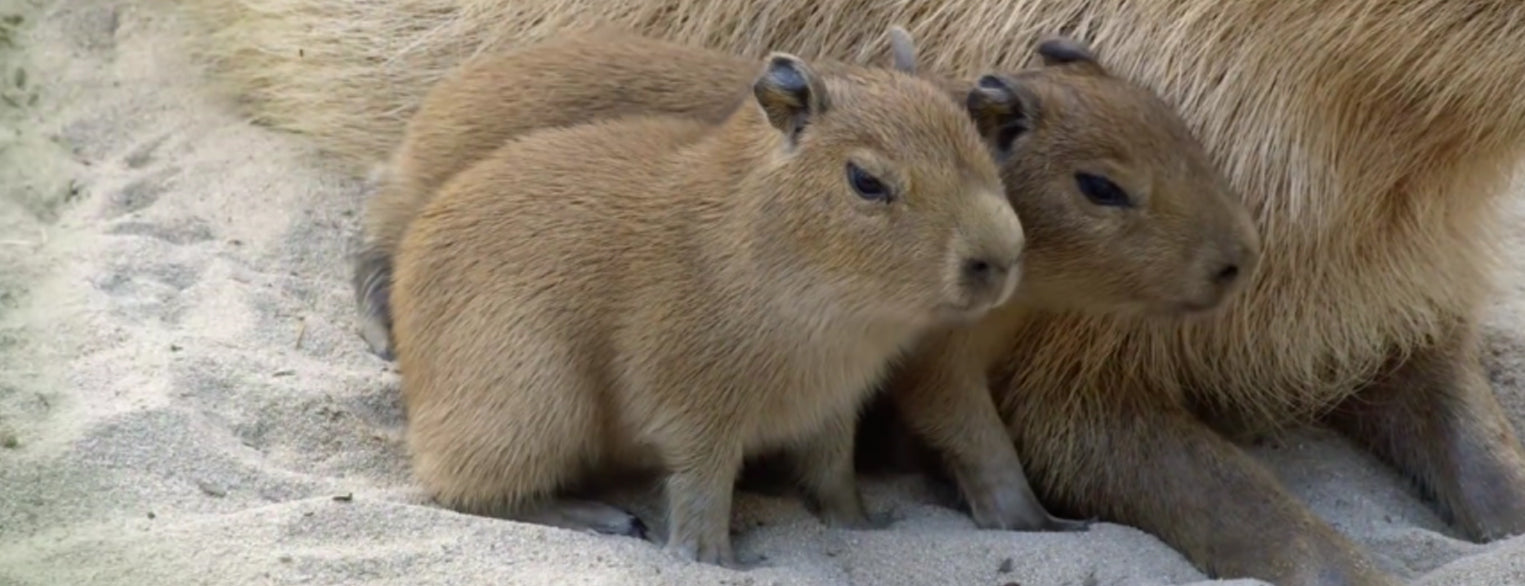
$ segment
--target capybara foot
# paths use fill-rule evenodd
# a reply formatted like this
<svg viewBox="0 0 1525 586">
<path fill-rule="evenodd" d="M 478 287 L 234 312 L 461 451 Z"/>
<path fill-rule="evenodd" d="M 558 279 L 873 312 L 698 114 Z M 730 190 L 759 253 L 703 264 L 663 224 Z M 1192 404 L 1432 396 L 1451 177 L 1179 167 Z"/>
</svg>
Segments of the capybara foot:
<svg viewBox="0 0 1525 586">
<path fill-rule="evenodd" d="M 1086 529 L 1088 523 L 1083 521 L 1063 519 L 1050 514 L 1023 483 L 1019 488 L 1023 491 L 1001 492 L 990 492 L 976 496 L 972 495 L 967 500 L 974 523 L 978 528 L 1017 531 L 1073 531 Z"/>
<path fill-rule="evenodd" d="M 728 538 L 719 540 L 703 540 L 688 538 L 672 538 L 664 547 L 664 551 L 669 555 L 679 560 L 717 565 L 733 569 L 742 570 L 748 567 L 738 561 Z"/>
<path fill-rule="evenodd" d="M 392 345 L 390 295 L 392 272 L 391 259 L 384 249 L 374 245 L 367 245 L 357 256 L 354 261 L 352 282 L 357 304 L 360 335 L 373 353 L 385 360 L 395 360 Z"/>
<path fill-rule="evenodd" d="M 1042 450 L 1033 451 L 1030 463 L 1034 470 L 1066 469 L 1058 484 L 1045 487 L 1073 510 L 1150 532 L 1181 552 L 1212 578 L 1255 578 L 1283 586 L 1394 586 L 1398 579 L 1385 573 L 1360 547 L 1328 525 L 1283 488 L 1258 462 L 1179 406 L 1141 403 L 1113 411 L 1100 406 L 1068 413 L 1059 440 L 1072 448 L 1064 459 Z M 1021 437 L 1029 446 L 1038 443 L 1036 437 Z M 1025 427 L 1012 427 L 1019 434 Z"/>
<path fill-rule="evenodd" d="M 1088 531 L 1098 520 L 1094 518 L 1084 519 L 1070 519 L 1048 515 L 1042 529 L 1043 531 L 1056 532 L 1081 532 Z"/>
<path fill-rule="evenodd" d="M 1328 418 L 1333 427 L 1368 448 L 1413 479 L 1440 504 L 1442 511 L 1472 538 L 1484 542 L 1525 533 L 1525 450 L 1498 402 L 1476 352 L 1480 343 L 1471 328 L 1460 328 L 1435 346 L 1412 352 L 1405 360 L 1340 406 Z"/>
<path fill-rule="evenodd" d="M 993 464 L 994 458 L 988 458 L 979 465 L 963 465 L 955 474 L 964 493 L 964 501 L 976 526 L 982 529 L 1021 531 L 1077 531 L 1086 529 L 1090 523 L 1085 521 L 1065 519 L 1051 515 L 1033 491 L 1020 462 L 1013 452 L 1010 458 L 1002 458 L 999 464 Z"/>
<path fill-rule="evenodd" d="M 359 329 L 360 335 L 372 353 L 383 360 L 388 361 L 394 361 L 396 357 L 391 348 L 386 327 L 376 321 L 362 317 Z"/>
<path fill-rule="evenodd" d="M 855 439 L 856 411 L 843 414 L 795 452 L 794 459 L 797 477 L 808 505 L 825 524 L 833 528 L 856 529 L 874 529 L 877 523 L 866 513 L 858 486 L 853 457 Z"/>
<path fill-rule="evenodd" d="M 663 550 L 680 559 L 740 569 L 732 549 L 729 527 L 730 516 L 736 476 L 742 464 L 740 449 L 715 449 L 718 442 L 695 442 L 701 450 L 701 456 L 689 456 L 685 459 L 699 464 L 670 474 L 666 482 L 668 526 L 668 538 Z"/>
<path fill-rule="evenodd" d="M 647 535 L 647 527 L 639 518 L 620 508 L 596 501 L 565 499 L 550 503 L 544 506 L 517 516 L 519 521 L 608 535 L 617 535 L 645 539 Z"/>
<path fill-rule="evenodd" d="M 807 499 L 818 518 L 829 527 L 841 529 L 853 529 L 857 530 L 876 529 L 888 524 L 881 519 L 868 513 L 855 486 L 837 487 L 824 493 L 810 494 Z"/>
<path fill-rule="evenodd" d="M 857 530 L 881 530 L 887 528 L 894 522 L 894 518 L 886 513 L 870 513 L 861 509 L 854 515 L 834 515 L 822 513 L 818 515 L 826 525 L 834 529 Z"/>
</svg>

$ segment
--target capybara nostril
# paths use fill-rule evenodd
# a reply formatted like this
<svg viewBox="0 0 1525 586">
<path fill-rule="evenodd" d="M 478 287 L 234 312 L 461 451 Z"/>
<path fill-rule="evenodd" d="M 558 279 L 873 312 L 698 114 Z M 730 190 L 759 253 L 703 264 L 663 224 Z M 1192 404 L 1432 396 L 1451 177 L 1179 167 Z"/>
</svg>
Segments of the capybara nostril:
<svg viewBox="0 0 1525 586">
<path fill-rule="evenodd" d="M 972 259 L 965 262 L 965 274 L 972 279 L 984 280 L 989 278 L 989 276 L 993 270 L 992 264 L 986 260 L 980 259 Z"/>
<path fill-rule="evenodd" d="M 1215 273 L 1213 279 L 1216 284 L 1225 286 L 1234 282 L 1240 274 L 1240 270 L 1238 264 L 1230 264 Z"/>
</svg>

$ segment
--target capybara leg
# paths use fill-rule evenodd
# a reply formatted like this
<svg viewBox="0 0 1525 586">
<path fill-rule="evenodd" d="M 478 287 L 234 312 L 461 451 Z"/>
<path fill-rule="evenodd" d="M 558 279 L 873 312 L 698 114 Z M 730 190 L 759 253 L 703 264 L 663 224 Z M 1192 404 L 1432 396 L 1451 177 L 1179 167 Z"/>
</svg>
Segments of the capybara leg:
<svg viewBox="0 0 1525 586">
<path fill-rule="evenodd" d="M 800 487 L 822 521 L 831 527 L 855 529 L 879 528 L 887 524 L 885 520 L 871 518 L 866 514 L 858 487 L 853 458 L 856 430 L 857 412 L 848 412 L 832 419 L 823 429 L 794 449 L 793 459 L 796 477 Z"/>
<path fill-rule="evenodd" d="M 891 385 L 891 397 L 902 420 L 934 449 L 948 465 L 969 508 L 976 526 L 984 529 L 1069 531 L 1086 529 L 1088 522 L 1064 519 L 1051 515 L 1034 494 L 1019 457 L 996 409 L 983 374 L 954 372 L 955 368 L 938 368 L 929 360 L 921 367 L 907 372 Z"/>
<path fill-rule="evenodd" d="M 370 182 L 372 187 L 363 212 L 360 250 L 355 259 L 353 280 L 360 321 L 360 334 L 374 353 L 386 360 L 392 360 L 394 356 L 392 333 L 393 319 L 390 298 L 394 269 L 394 255 L 411 221 L 432 193 L 422 189 L 411 178 L 416 174 L 395 169 L 391 163 L 374 169 Z M 404 156 L 400 158 L 405 163 L 412 157 Z"/>
<path fill-rule="evenodd" d="M 357 302 L 360 335 L 374 353 L 385 360 L 392 360 L 390 296 L 392 272 L 391 253 L 375 244 L 368 243 L 363 245 L 354 262 L 353 285 Z"/>
<path fill-rule="evenodd" d="M 1338 407 L 1327 420 L 1337 429 L 1362 444 L 1412 478 L 1474 539 L 1486 541 L 1525 533 L 1525 450 L 1498 402 L 1477 356 L 1478 341 L 1470 329 L 1463 329 L 1439 345 L 1414 352 L 1396 368 Z"/>
<path fill-rule="evenodd" d="M 720 565 L 734 568 L 739 567 L 732 549 L 729 531 L 734 486 L 742 461 L 742 448 L 714 437 L 699 441 L 691 441 L 671 452 L 669 458 L 671 473 L 667 480 L 669 538 L 663 549 L 679 559 Z"/>
<path fill-rule="evenodd" d="M 601 502 L 575 499 L 560 499 L 538 506 L 530 507 L 512 517 L 519 521 L 574 530 L 589 531 L 602 534 L 630 536 L 642 539 L 646 538 L 646 528 L 643 522 L 633 515 L 619 508 Z"/>
<path fill-rule="evenodd" d="M 1395 578 L 1382 573 L 1355 544 L 1333 530 L 1280 486 L 1274 477 L 1248 455 L 1181 408 L 1164 404 L 1119 404 L 1115 393 L 1069 411 L 1024 417 L 1029 423 L 1012 431 L 1023 436 L 1023 445 L 1044 447 L 1031 451 L 1031 466 L 1057 482 L 1046 486 L 1075 510 L 1106 520 L 1131 525 L 1160 537 L 1210 575 L 1219 578 L 1256 578 L 1284 586 L 1371 586 L 1400 584 Z M 1020 412 L 1035 413 L 1039 404 L 1018 405 Z"/>
</svg>

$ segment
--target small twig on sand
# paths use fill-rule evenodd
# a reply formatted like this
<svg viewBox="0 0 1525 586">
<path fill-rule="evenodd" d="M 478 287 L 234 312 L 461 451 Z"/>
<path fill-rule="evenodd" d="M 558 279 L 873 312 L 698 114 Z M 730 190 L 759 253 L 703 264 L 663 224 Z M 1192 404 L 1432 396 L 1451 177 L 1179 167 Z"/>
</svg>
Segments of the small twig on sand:
<svg viewBox="0 0 1525 586">
<path fill-rule="evenodd" d="M 296 340 L 294 347 L 295 349 L 300 350 L 303 342 L 305 338 L 305 334 L 307 330 L 307 325 L 304 318 L 299 318 L 300 325 Z"/>
</svg>

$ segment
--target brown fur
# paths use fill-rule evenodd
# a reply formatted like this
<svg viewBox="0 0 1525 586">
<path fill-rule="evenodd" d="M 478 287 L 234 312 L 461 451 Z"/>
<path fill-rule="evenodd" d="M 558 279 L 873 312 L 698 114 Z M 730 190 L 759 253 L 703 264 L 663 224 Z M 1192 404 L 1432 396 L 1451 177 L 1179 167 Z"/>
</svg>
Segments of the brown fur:
<svg viewBox="0 0 1525 586">
<path fill-rule="evenodd" d="M 1416 480 L 1468 535 L 1485 540 L 1525 532 L 1525 456 L 1476 362 L 1476 317 L 1491 288 L 1498 201 L 1525 146 L 1525 5 L 1511 0 L 1282 0 L 1125 2 L 1121 0 L 967 0 L 955 3 L 890 3 L 855 0 L 778 0 L 762 12 L 750 6 L 647 0 L 391 0 L 384 10 L 331 0 L 254 13 L 274 0 L 198 0 L 191 7 L 217 18 L 209 52 L 259 120 L 313 134 L 332 149 L 367 161 L 401 136 L 400 117 L 436 78 L 474 50 L 532 40 L 569 28 L 611 23 L 662 38 L 750 55 L 775 46 L 810 55 L 862 61 L 887 23 L 903 24 L 918 40 L 922 69 L 957 75 L 1023 63 L 1035 36 L 1060 30 L 1096 48 L 1106 68 L 1157 91 L 1180 111 L 1256 217 L 1266 252 L 1253 283 L 1217 314 L 1186 323 L 1125 316 L 1041 315 L 1017 333 L 995 395 L 1040 493 L 1071 510 L 1151 530 L 1215 576 L 1255 576 L 1285 584 L 1382 583 L 1366 556 L 1277 485 L 1270 475 L 1216 432 L 1262 432 L 1332 416 L 1330 422 Z M 296 60 L 298 44 L 323 59 Z"/>
<path fill-rule="evenodd" d="M 603 29 L 476 57 L 434 86 L 408 124 L 406 135 L 379 172 L 379 186 L 365 208 L 361 250 L 357 253 L 353 283 L 360 312 L 362 336 L 379 356 L 391 357 L 390 316 L 386 303 L 393 253 L 409 221 L 446 180 L 483 158 L 506 141 L 530 131 L 631 115 L 673 115 L 717 124 L 749 98 L 756 60 L 656 40 L 615 29 Z M 825 61 L 815 67 L 828 72 L 839 66 Z"/>
<path fill-rule="evenodd" d="M 965 111 L 933 84 L 892 71 L 857 68 L 819 75 L 794 57 L 774 55 L 752 86 L 754 95 L 718 124 L 672 116 L 616 119 L 526 133 L 449 180 L 408 228 L 396 257 L 396 337 L 415 473 L 440 502 L 454 508 L 562 526 L 630 533 L 629 515 L 603 504 L 555 499 L 557 491 L 592 476 L 628 468 L 668 470 L 669 551 L 687 559 L 733 564 L 728 530 L 732 487 L 745 454 L 782 447 L 799 451 L 802 485 L 832 525 L 868 527 L 851 467 L 857 409 L 889 362 L 932 324 L 975 318 L 1007 299 L 1015 287 L 1023 237 L 1017 217 L 1002 195 L 998 170 Z"/>
<path fill-rule="evenodd" d="M 991 81 L 972 96 L 983 101 L 989 92 L 1014 91 L 1006 100 L 1016 108 L 978 107 L 988 141 L 1002 157 L 1007 196 L 1021 215 L 1039 221 L 1026 229 L 1044 235 L 1026 251 L 1025 283 L 1019 288 L 1022 308 L 1070 308 L 1099 311 L 1141 307 L 1160 314 L 1215 307 L 1241 279 L 1216 280 L 1224 265 L 1252 272 L 1258 245 L 1246 211 L 1235 203 L 1222 178 L 1176 116 L 1151 93 L 1108 75 L 1081 46 L 1056 38 L 1046 42 L 1047 51 L 1067 61 Z M 385 298 L 395 240 L 419 208 L 441 183 L 507 140 L 530 130 L 635 114 L 673 114 L 715 123 L 744 98 L 749 59 L 601 30 L 474 59 L 430 91 L 390 164 L 391 174 L 367 209 L 365 240 L 354 277 L 367 338 L 378 350 L 389 347 Z M 1012 529 L 1078 529 L 1085 525 L 1052 518 L 1033 494 L 985 389 L 984 375 L 1005 332 L 1011 331 L 1027 311 L 1010 307 L 1002 319 L 938 334 L 914 359 L 916 367 L 893 394 L 908 423 L 950 457 L 979 527 Z M 1099 206 L 1087 200 L 1074 179 L 1078 171 L 1108 176 L 1138 197 L 1132 206 Z M 914 69 L 915 48 L 904 30 L 896 35 L 895 68 Z M 974 82 L 937 81 L 967 103 Z"/>
</svg>

